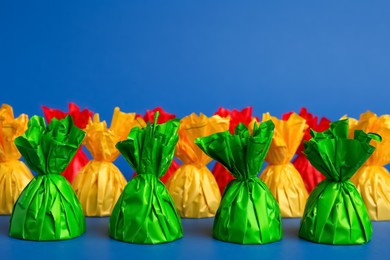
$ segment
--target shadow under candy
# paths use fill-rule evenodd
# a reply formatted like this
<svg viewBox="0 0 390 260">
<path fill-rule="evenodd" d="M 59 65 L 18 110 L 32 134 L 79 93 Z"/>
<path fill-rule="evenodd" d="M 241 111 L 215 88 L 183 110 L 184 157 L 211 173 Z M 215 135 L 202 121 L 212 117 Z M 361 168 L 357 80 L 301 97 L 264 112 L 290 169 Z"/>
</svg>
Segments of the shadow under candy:
<svg viewBox="0 0 390 260">
<path fill-rule="evenodd" d="M 298 237 L 300 225 L 301 218 L 283 218 L 282 223 L 283 234 L 283 238 L 293 239 L 297 237 Z"/>
<path fill-rule="evenodd" d="M 8 215 L 4 215 L 0 216 L 0 237 L 8 237 L 9 226 L 9 222 L 10 216 Z"/>
<path fill-rule="evenodd" d="M 87 229 L 88 236 L 89 235 L 93 237 L 106 238 L 110 237 L 109 236 L 109 217 L 86 217 Z"/>
<path fill-rule="evenodd" d="M 182 218 L 182 220 L 184 235 L 190 233 L 194 236 L 192 237 L 201 238 L 212 238 L 213 223 L 214 219 L 215 218 L 201 218 L 197 219 L 193 218 Z"/>
</svg>

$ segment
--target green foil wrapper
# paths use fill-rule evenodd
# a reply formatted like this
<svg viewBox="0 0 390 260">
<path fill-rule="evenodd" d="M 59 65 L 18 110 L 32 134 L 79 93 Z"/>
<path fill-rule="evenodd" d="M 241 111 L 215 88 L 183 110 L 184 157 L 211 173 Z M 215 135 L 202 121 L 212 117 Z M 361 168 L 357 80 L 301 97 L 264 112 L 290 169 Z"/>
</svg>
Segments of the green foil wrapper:
<svg viewBox="0 0 390 260">
<path fill-rule="evenodd" d="M 77 151 L 85 135 L 85 133 L 74 125 L 72 118 L 69 116 L 61 120 L 53 119 L 46 129 L 44 117 L 34 116 L 29 121 L 27 131 L 21 136 L 15 139 L 15 144 L 30 168 L 37 173 L 37 176 L 28 184 L 19 197 L 14 207 L 10 221 L 9 236 L 22 239 L 42 241 L 49 240 L 61 240 L 70 239 L 79 236 L 85 232 L 86 228 L 86 224 L 81 205 L 68 181 L 61 175 Z"/>
<path fill-rule="evenodd" d="M 227 131 L 196 139 L 195 143 L 209 156 L 222 164 L 236 179 L 232 180 L 227 186 L 225 190 L 219 207 L 215 217 L 213 228 L 213 235 L 216 239 L 229 242 L 243 244 L 263 244 L 273 242 L 282 239 L 282 231 L 281 216 L 279 206 L 266 184 L 260 180 L 257 176 L 261 168 L 271 143 L 274 129 L 274 124 L 270 120 L 260 124 L 260 126 L 255 125 L 252 136 L 244 124 L 240 124 L 235 128 L 234 135 Z"/>
<path fill-rule="evenodd" d="M 318 184 L 315 189 L 311 192 L 306 205 L 299 232 L 299 236 L 304 239 L 318 243 L 331 244 L 363 244 L 371 240 L 372 234 L 372 226 L 365 206 L 361 196 L 353 183 L 349 180 L 353 175 L 375 150 L 373 146 L 369 145 L 370 139 L 380 140 L 380 136 L 373 134 L 367 134 L 360 130 L 355 130 L 353 139 L 348 139 L 348 120 L 340 120 L 330 124 L 330 129 L 323 132 L 316 132 L 311 130 L 312 139 L 304 144 L 305 148 L 304 152 L 312 165 L 324 175 L 326 179 Z"/>
<path fill-rule="evenodd" d="M 117 202 L 113 210 L 110 218 L 109 231 L 111 237 L 115 239 L 131 243 L 146 244 L 155 244 L 169 242 L 181 238 L 183 234 L 181 221 L 176 209 L 173 201 L 165 186 L 159 179 L 165 174 L 172 162 L 174 155 L 175 147 L 178 140 L 178 131 L 180 120 L 176 119 L 170 120 L 163 124 L 157 124 L 158 113 L 156 113 L 154 124 L 148 123 L 146 127 L 141 129 L 137 127 L 133 128 L 129 134 L 128 139 L 117 143 L 117 148 L 135 171 L 137 175 L 129 181 Z"/>
</svg>

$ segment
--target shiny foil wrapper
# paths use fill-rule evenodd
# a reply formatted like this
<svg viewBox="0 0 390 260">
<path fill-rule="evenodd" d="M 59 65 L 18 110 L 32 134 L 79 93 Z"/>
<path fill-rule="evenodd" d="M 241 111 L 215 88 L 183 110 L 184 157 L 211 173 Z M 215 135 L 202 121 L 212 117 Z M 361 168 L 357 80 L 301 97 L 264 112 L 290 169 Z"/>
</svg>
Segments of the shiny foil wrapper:
<svg viewBox="0 0 390 260">
<path fill-rule="evenodd" d="M 86 126 L 93 114 L 93 112 L 87 109 L 81 110 L 75 103 L 71 102 L 68 107 L 68 112 L 64 112 L 60 110 L 46 107 L 47 106 L 42 106 L 42 107 L 46 120 L 50 123 L 53 118 L 62 119 L 69 115 L 71 116 L 73 120 L 75 125 L 81 129 L 85 129 Z M 89 161 L 87 156 L 82 150 L 81 145 L 76 154 L 62 174 L 70 183 L 74 183 L 73 182 L 76 176 L 79 172 Z"/>
<path fill-rule="evenodd" d="M 136 117 L 136 113 L 127 113 L 121 112 L 119 108 L 115 108 L 110 128 L 108 128 L 106 122 L 99 119 L 99 114 L 95 114 L 92 120 L 90 120 L 85 129 L 86 135 L 84 143 L 91 154 L 93 158 L 89 163 L 82 168 L 72 185 L 82 205 L 85 216 L 110 216 L 113 208 L 124 188 L 127 182 L 123 175 L 113 162 L 120 154 L 115 146 L 117 142 L 126 139 L 128 134 L 132 128 L 138 126 L 142 128 L 145 124 L 142 118 Z"/>
<path fill-rule="evenodd" d="M 159 179 L 165 174 L 170 166 L 174 156 L 175 147 L 178 140 L 178 131 L 180 120 L 176 119 L 170 120 L 162 124 L 157 124 L 158 114 L 157 112 L 153 124 L 149 123 L 142 129 L 137 127 L 132 129 L 127 139 L 118 143 L 116 146 L 127 161 L 138 174 L 129 181 L 114 208 L 110 220 L 110 226 L 109 231 L 112 238 L 130 243 L 147 244 L 154 244 L 170 242 L 180 238 L 183 236 L 181 221 L 174 204 L 173 200 L 165 186 Z"/>
<path fill-rule="evenodd" d="M 385 115 L 379 116 L 369 111 L 362 114 L 359 120 L 354 122 L 349 132 L 350 138 L 355 130 L 362 130 L 366 132 L 374 132 L 378 134 L 382 137 L 382 142 L 371 141 L 371 145 L 375 147 L 376 149 L 372 155 L 352 177 L 351 180 L 356 186 L 362 196 L 371 220 L 390 220 L 390 178 L 389 171 L 384 166 L 390 163 L 390 115 Z"/>
<path fill-rule="evenodd" d="M 234 130 L 238 124 L 242 123 L 245 125 L 250 127 L 250 130 L 253 129 L 253 124 L 256 122 L 260 122 L 258 118 L 252 116 L 252 107 L 250 106 L 245 108 L 240 111 L 236 109 L 231 110 L 224 108 L 220 107 L 215 114 L 220 116 L 224 118 L 229 118 L 229 129 L 230 133 L 234 133 Z M 216 162 L 212 170 L 212 172 L 218 184 L 221 194 L 223 194 L 226 186 L 230 181 L 234 179 L 233 175 L 229 173 L 229 171 L 218 162 Z"/>
<path fill-rule="evenodd" d="M 330 124 L 330 128 L 323 132 L 310 131 L 313 137 L 310 141 L 305 143 L 305 148 L 304 152 L 311 163 L 317 169 L 327 178 L 318 184 L 309 196 L 301 222 L 299 233 L 300 237 L 313 242 L 328 244 L 363 244 L 369 241 L 372 236 L 372 227 L 369 216 L 361 196 L 355 186 L 350 179 L 375 150 L 375 147 L 369 144 L 372 138 L 380 142 L 380 136 L 373 134 L 367 134 L 360 130 L 355 131 L 352 139 L 348 139 L 348 120 L 340 120 Z"/>
<path fill-rule="evenodd" d="M 288 120 L 280 120 L 267 113 L 263 115 L 263 121 L 271 120 L 275 125 L 275 129 L 270 148 L 265 160 L 269 163 L 259 177 L 269 188 L 279 204 L 282 217 L 301 217 L 303 213 L 308 195 L 305 185 L 300 174 L 290 161 L 291 161 L 301 142 L 307 127 L 305 119 L 294 113 L 290 116 Z"/>
<path fill-rule="evenodd" d="M 46 127 L 43 117 L 33 116 L 29 121 L 27 131 L 21 136 L 15 139 L 15 143 L 18 149 L 24 158 L 27 164 L 37 175 L 26 187 L 20 195 L 15 205 L 10 220 L 9 235 L 20 239 L 41 241 L 60 240 L 70 239 L 79 236 L 85 232 L 86 227 L 85 220 L 80 203 L 77 198 L 70 184 L 61 174 L 65 169 L 77 151 L 85 135 L 85 133 L 74 125 L 72 118 L 68 116 L 61 120 L 53 119 L 51 123 Z"/>
<path fill-rule="evenodd" d="M 0 109 L 0 215 L 6 215 L 11 214 L 14 205 L 21 192 L 33 177 L 32 173 L 23 162 L 19 160 L 21 155 L 14 143 L 15 139 L 26 131 L 28 119 L 27 115 L 23 114 L 16 118 L 14 118 L 13 110 L 11 106 L 6 104 L 3 104 Z"/>
<path fill-rule="evenodd" d="M 305 184 L 306 189 L 309 193 L 313 190 L 315 186 L 325 178 L 307 159 L 303 152 L 304 146 L 304 142 L 311 140 L 310 130 L 312 129 L 317 132 L 325 131 L 329 128 L 330 120 L 324 117 L 320 119 L 316 116 L 308 112 L 306 108 L 302 107 L 298 115 L 306 120 L 308 127 L 305 131 L 301 144 L 300 144 L 296 153 L 297 155 L 295 159 L 293 160 L 293 164 L 300 174 Z M 290 113 L 283 114 L 282 117 L 283 120 L 288 120 L 293 112 L 288 112 Z"/>
<path fill-rule="evenodd" d="M 176 149 L 176 157 L 184 162 L 168 181 L 166 185 L 173 198 L 177 209 L 181 217 L 194 218 L 213 217 L 217 210 L 220 202 L 221 196 L 218 186 L 213 175 L 206 166 L 212 159 L 204 153 L 194 142 L 196 138 L 210 135 L 214 133 L 228 130 L 229 123 L 229 119 L 224 119 L 217 115 L 208 117 L 203 114 L 197 115 L 194 113 L 180 120 L 179 139 Z"/>
<path fill-rule="evenodd" d="M 177 115 L 171 114 L 165 111 L 160 107 L 157 107 L 151 110 L 147 110 L 143 117 L 143 118 L 146 123 L 149 122 L 153 122 L 155 114 L 158 112 L 159 114 L 157 124 L 162 124 L 168 121 L 168 120 L 175 119 Z M 160 179 L 163 183 L 167 183 L 168 180 L 180 166 L 178 162 L 173 159 L 171 164 L 167 171 Z M 133 177 L 137 175 L 134 173 Z"/>
<path fill-rule="evenodd" d="M 280 210 L 277 202 L 268 188 L 257 176 L 262 166 L 263 162 L 271 143 L 274 129 L 274 124 L 270 120 L 255 126 L 252 134 L 250 134 L 248 128 L 243 124 L 239 124 L 236 128 L 233 135 L 227 131 L 196 139 L 196 144 L 209 156 L 219 162 L 235 177 L 227 186 L 223 195 L 222 200 L 215 217 L 213 229 L 213 236 L 217 239 L 229 242 L 243 244 L 263 244 L 277 241 L 282 239 L 282 227 Z"/>
</svg>

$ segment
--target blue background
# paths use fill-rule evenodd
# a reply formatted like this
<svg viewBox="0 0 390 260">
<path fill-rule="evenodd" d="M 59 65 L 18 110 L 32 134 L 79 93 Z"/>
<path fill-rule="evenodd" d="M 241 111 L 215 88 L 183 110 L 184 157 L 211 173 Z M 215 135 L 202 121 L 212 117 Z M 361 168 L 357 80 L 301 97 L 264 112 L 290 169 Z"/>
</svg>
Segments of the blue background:
<svg viewBox="0 0 390 260">
<path fill-rule="evenodd" d="M 82 107 L 87 107 L 101 114 L 101 118 L 110 122 L 114 106 L 120 106 L 123 111 L 141 113 L 158 105 L 181 117 L 197 111 L 211 115 L 221 106 L 240 109 L 251 104 L 257 116 L 267 111 L 276 116 L 291 110 L 298 111 L 301 106 L 307 106 L 311 112 L 334 120 L 345 114 L 355 117 L 369 109 L 379 114 L 389 113 L 390 51 L 390 2 L 384 1 L 156 1 L 2 1 L 0 5 L 0 103 L 9 103 L 14 107 L 15 113 L 42 114 L 41 104 L 66 110 L 68 102 L 73 101 Z M 121 157 L 116 163 L 128 179 L 131 171 Z"/>
<path fill-rule="evenodd" d="M 142 112 L 159 105 L 181 117 L 193 112 L 204 112 L 211 115 L 220 105 L 236 109 L 253 104 L 255 113 L 259 115 L 267 110 L 278 116 L 287 111 L 296 110 L 305 105 L 315 113 L 336 119 L 345 114 L 356 116 L 369 108 L 379 114 L 388 112 L 388 101 L 390 73 L 390 3 L 386 1 L 185 1 L 15 1 L 3 0 L 0 4 L 0 70 L 1 102 L 11 103 L 17 112 L 41 113 L 40 106 L 44 104 L 65 109 L 69 100 L 100 113 L 103 118 L 110 119 L 114 106 L 118 105 L 125 111 Z"/>
<path fill-rule="evenodd" d="M 140 113 L 159 105 L 180 118 L 192 112 L 203 112 L 210 116 L 221 106 L 240 109 L 249 105 L 253 105 L 255 116 L 268 111 L 277 116 L 292 110 L 298 111 L 301 106 L 307 106 L 312 113 L 326 116 L 334 120 L 345 114 L 355 117 L 369 109 L 379 114 L 389 113 L 390 47 L 390 1 L 183 1 L 14 1 L 2 0 L 0 6 L 0 103 L 9 103 L 14 107 L 15 113 L 42 114 L 40 106 L 45 105 L 66 110 L 69 101 L 73 101 L 82 107 L 87 107 L 101 114 L 101 118 L 110 122 L 114 106 L 120 106 L 123 111 Z M 131 171 L 122 158 L 116 162 L 128 178 Z"/>
</svg>

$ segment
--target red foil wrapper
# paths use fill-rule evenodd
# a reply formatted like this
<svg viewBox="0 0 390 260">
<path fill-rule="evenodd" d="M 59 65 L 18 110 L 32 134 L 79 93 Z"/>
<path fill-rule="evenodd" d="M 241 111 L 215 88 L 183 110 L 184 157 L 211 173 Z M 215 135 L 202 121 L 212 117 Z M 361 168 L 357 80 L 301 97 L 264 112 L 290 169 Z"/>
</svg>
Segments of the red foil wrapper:
<svg viewBox="0 0 390 260">
<path fill-rule="evenodd" d="M 176 115 L 172 114 L 169 113 L 165 111 L 160 107 L 157 107 L 152 110 L 147 110 L 144 116 L 139 116 L 144 119 L 145 123 L 151 122 L 152 124 L 154 121 L 154 116 L 157 111 L 159 112 L 159 116 L 157 120 L 157 124 L 162 124 L 169 120 L 176 118 Z M 168 180 L 180 166 L 178 162 L 174 159 L 173 160 L 165 175 L 159 179 L 164 183 L 166 183 Z M 134 173 L 133 177 L 137 175 Z"/>
<path fill-rule="evenodd" d="M 88 122 L 89 118 L 92 118 L 93 112 L 87 109 L 80 111 L 80 109 L 75 103 L 71 102 L 68 106 L 69 112 L 64 112 L 60 110 L 56 109 L 49 108 L 45 106 L 42 106 L 43 111 L 46 119 L 50 124 L 53 118 L 62 119 L 69 115 L 71 116 L 76 126 L 81 129 L 85 128 Z M 83 167 L 87 164 L 89 160 L 85 153 L 82 151 L 82 147 L 80 146 L 75 155 L 68 166 L 62 174 L 71 184 L 74 179 L 81 169 Z"/>
<path fill-rule="evenodd" d="M 327 130 L 331 121 L 323 116 L 318 122 L 318 117 L 308 112 L 306 108 L 302 107 L 299 114 L 302 117 L 306 120 L 306 124 L 309 126 L 306 130 L 302 142 L 297 151 L 297 156 L 294 160 L 293 163 L 296 168 L 301 175 L 304 182 L 306 188 L 309 193 L 313 190 L 318 183 L 325 179 L 325 176 L 321 174 L 318 170 L 314 168 L 303 153 L 304 145 L 303 147 L 304 141 L 307 141 L 311 139 L 310 128 L 317 132 L 321 132 Z M 287 120 L 293 112 L 289 112 L 282 115 L 282 119 Z"/>
<path fill-rule="evenodd" d="M 234 128 L 240 123 L 244 123 L 247 127 L 251 123 L 253 119 L 252 112 L 252 107 L 248 106 L 240 111 L 236 109 L 231 110 L 220 107 L 215 114 L 220 116 L 224 118 L 230 117 L 230 121 L 229 128 L 230 133 L 234 133 Z M 233 175 L 229 173 L 229 171 L 222 165 L 218 162 L 216 162 L 212 172 L 218 184 L 221 193 L 222 195 L 228 183 L 232 180 L 235 179 Z M 261 121 L 256 117 L 255 117 L 258 122 Z"/>
<path fill-rule="evenodd" d="M 148 122 L 154 123 L 154 116 L 156 112 L 159 112 L 159 116 L 157 120 L 157 123 L 160 124 L 164 123 L 169 120 L 176 118 L 176 115 L 172 114 L 169 113 L 165 111 L 160 107 L 157 107 L 152 110 L 147 110 L 143 118 L 146 124 Z"/>
</svg>

